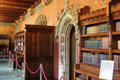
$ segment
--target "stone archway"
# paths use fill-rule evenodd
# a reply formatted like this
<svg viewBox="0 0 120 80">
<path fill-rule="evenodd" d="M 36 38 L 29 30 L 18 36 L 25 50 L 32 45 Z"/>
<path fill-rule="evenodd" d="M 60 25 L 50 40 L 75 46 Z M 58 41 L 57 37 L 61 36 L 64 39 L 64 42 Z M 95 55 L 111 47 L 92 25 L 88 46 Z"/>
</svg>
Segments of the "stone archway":
<svg viewBox="0 0 120 80">
<path fill-rule="evenodd" d="M 74 26 L 75 30 L 75 35 L 76 35 L 80 34 L 78 32 L 78 28 L 71 14 L 70 14 L 66 12 L 65 11 L 59 22 L 59 24 L 57 28 L 57 32 L 56 36 L 58 37 L 59 45 L 59 80 L 61 76 L 66 76 L 67 78 L 67 80 L 69 80 L 69 62 L 70 64 L 69 60 L 70 46 L 70 33 L 73 26 Z M 76 60 L 77 58 L 77 48 L 76 51 L 75 55 L 76 53 Z M 79 39 L 76 39 L 76 43 L 77 45 L 77 40 Z"/>
</svg>

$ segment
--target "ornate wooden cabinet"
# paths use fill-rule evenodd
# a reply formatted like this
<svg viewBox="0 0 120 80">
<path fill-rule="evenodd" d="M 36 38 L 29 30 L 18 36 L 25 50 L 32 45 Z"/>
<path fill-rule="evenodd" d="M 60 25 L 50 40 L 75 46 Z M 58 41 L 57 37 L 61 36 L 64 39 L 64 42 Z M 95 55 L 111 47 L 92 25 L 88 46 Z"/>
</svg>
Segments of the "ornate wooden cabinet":
<svg viewBox="0 0 120 80">
<path fill-rule="evenodd" d="M 32 71 L 35 71 L 40 65 L 40 63 L 43 64 L 43 67 L 45 71 L 46 75 L 48 79 L 49 80 L 53 80 L 53 54 L 54 50 L 53 52 L 54 46 L 54 27 L 52 26 L 48 26 L 32 25 L 26 25 L 25 30 L 25 60 Z M 34 75 L 30 74 L 26 68 L 25 79 L 28 80 L 38 80 L 40 79 L 39 75 L 40 77 L 40 73 L 38 73 Z"/>
<path fill-rule="evenodd" d="M 35 25 L 25 25 L 24 34 L 24 60 L 28 65 L 32 71 L 36 71 L 36 69 L 38 69 L 41 63 L 43 66 L 43 68 L 48 79 L 49 80 L 53 80 L 53 73 L 54 75 L 53 71 L 54 73 L 53 68 L 54 70 L 53 65 L 53 58 L 54 50 L 53 52 L 54 46 L 54 28 L 53 26 L 49 26 Z M 38 74 L 33 74 L 29 73 L 28 69 L 27 68 L 26 66 L 25 69 L 25 80 L 40 80 L 40 72 L 36 73 Z"/>
</svg>

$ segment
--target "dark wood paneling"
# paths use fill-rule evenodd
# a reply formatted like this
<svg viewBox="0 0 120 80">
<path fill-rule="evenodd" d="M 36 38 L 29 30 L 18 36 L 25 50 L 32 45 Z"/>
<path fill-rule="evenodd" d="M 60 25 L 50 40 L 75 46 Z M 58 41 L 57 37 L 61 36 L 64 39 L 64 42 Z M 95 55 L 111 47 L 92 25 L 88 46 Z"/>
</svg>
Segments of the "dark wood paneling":
<svg viewBox="0 0 120 80">
<path fill-rule="evenodd" d="M 41 26 L 35 25 L 37 26 L 31 25 L 26 25 L 25 30 L 26 28 L 26 46 L 25 44 L 26 48 L 25 57 L 27 63 L 34 72 L 39 66 L 41 62 L 43 65 L 43 67 L 47 76 L 48 80 L 53 80 L 53 73 L 54 75 L 53 68 L 54 70 L 53 65 L 53 55 L 54 39 L 54 27 L 48 26 Z M 35 75 L 30 74 L 27 70 L 26 68 L 26 74 L 25 79 L 28 80 L 39 80 L 40 76 L 39 78 L 40 73 L 38 73 Z"/>
</svg>

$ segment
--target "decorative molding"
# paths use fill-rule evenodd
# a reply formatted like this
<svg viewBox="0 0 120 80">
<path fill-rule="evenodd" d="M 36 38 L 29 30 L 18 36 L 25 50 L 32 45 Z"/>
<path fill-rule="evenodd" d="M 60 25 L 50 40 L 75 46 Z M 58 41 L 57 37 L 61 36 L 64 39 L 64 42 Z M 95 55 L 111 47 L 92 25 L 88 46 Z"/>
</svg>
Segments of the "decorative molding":
<svg viewBox="0 0 120 80">
<path fill-rule="evenodd" d="M 34 12 L 36 13 L 37 12 L 41 9 L 45 7 L 44 4 L 40 3 L 39 5 L 34 8 Z"/>
</svg>

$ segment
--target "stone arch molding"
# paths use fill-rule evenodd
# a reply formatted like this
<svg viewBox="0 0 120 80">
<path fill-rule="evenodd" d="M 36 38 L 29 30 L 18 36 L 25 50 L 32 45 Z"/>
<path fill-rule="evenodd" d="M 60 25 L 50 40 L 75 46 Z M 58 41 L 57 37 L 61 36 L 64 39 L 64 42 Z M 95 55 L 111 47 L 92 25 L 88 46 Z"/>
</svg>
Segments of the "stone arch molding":
<svg viewBox="0 0 120 80">
<path fill-rule="evenodd" d="M 69 43 L 70 37 L 69 38 L 70 34 L 70 33 L 72 26 L 71 26 L 72 24 L 75 28 L 75 35 L 76 35 L 80 34 L 78 32 L 78 27 L 76 23 L 74 22 L 76 22 L 73 17 L 70 13 L 64 12 L 59 21 L 58 26 L 56 32 L 56 37 L 58 38 L 59 46 L 59 80 L 60 78 L 60 77 L 66 75 L 67 79 L 68 80 L 69 80 L 69 65 L 68 67 L 69 63 L 69 58 L 68 60 L 69 52 L 69 45 L 70 47 Z"/>
<path fill-rule="evenodd" d="M 40 15 L 39 15 L 35 22 L 36 25 L 47 25 L 47 19 L 46 15 L 42 14 Z"/>
</svg>

